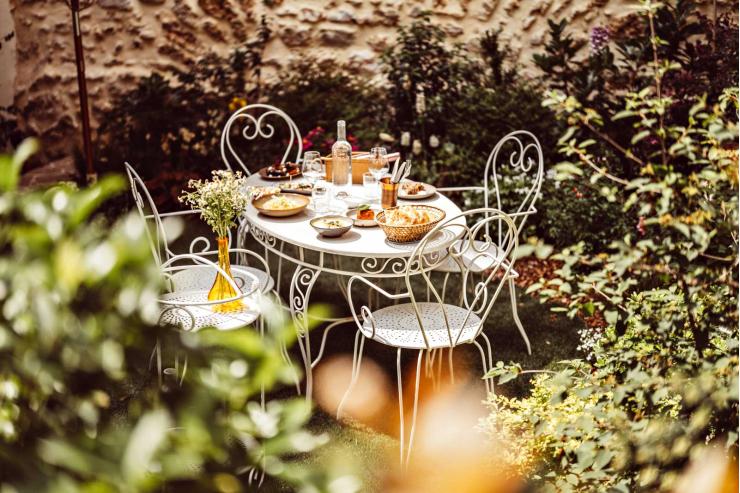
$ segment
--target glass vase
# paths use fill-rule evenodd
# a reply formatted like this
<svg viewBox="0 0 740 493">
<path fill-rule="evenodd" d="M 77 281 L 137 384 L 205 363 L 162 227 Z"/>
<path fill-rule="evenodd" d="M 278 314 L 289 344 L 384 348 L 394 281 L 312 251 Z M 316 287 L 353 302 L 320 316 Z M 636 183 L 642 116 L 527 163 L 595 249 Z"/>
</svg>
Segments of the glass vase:
<svg viewBox="0 0 740 493">
<path fill-rule="evenodd" d="M 232 286 L 229 281 L 221 272 L 217 272 L 214 282 L 208 294 L 208 301 L 215 301 L 236 297 L 239 293 Z M 218 237 L 218 266 L 233 280 L 230 267 L 229 248 L 229 241 L 228 237 Z M 211 305 L 212 311 L 222 313 L 240 311 L 243 306 L 242 299 L 230 302 Z"/>
</svg>

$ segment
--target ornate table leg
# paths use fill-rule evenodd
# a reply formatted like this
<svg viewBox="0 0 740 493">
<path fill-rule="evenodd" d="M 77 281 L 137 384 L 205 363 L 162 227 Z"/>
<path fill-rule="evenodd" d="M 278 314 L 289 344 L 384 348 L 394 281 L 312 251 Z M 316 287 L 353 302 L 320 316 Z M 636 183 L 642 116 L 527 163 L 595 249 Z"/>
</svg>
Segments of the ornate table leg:
<svg viewBox="0 0 740 493">
<path fill-rule="evenodd" d="M 322 252 L 316 269 L 297 265 L 292 278 L 289 295 L 291 312 L 295 327 L 298 332 L 298 342 L 304 362 L 306 382 L 306 399 L 310 402 L 312 398 L 312 358 L 311 354 L 308 310 L 311 292 L 323 266 L 324 256 Z M 299 257 L 302 263 L 304 260 L 304 249 L 299 248 Z"/>
</svg>

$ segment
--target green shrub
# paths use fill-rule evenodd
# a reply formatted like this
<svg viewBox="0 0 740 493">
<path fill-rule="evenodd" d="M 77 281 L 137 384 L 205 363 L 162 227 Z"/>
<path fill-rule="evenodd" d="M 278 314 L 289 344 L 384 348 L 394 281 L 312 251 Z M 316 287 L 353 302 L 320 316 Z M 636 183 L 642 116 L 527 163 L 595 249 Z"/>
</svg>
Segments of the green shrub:
<svg viewBox="0 0 740 493">
<path fill-rule="evenodd" d="M 540 138 L 546 153 L 551 149 L 557 134 L 556 124 L 551 112 L 541 107 L 542 94 L 535 82 L 528 80 L 519 73 L 519 67 L 511 63 L 508 50 L 499 44 L 498 33 L 491 30 L 482 36 L 480 42 L 482 55 L 475 55 L 461 46 L 448 47 L 445 33 L 425 16 L 408 26 L 399 28 L 397 43 L 383 55 L 385 70 L 390 83 L 389 100 L 394 116 L 391 129 L 405 153 L 421 166 L 422 177 L 446 185 L 457 185 L 481 182 L 487 156 L 501 137 L 513 130 L 528 129 Z M 400 139 L 407 132 L 408 139 Z"/>
<path fill-rule="evenodd" d="M 348 138 L 357 149 L 368 150 L 375 145 L 380 144 L 379 134 L 386 129 L 385 121 L 388 117 L 387 99 L 383 88 L 368 84 L 366 77 L 354 75 L 349 70 L 338 65 L 334 62 L 321 64 L 314 59 L 308 58 L 292 64 L 282 72 L 276 81 L 268 85 L 264 91 L 264 100 L 270 104 L 286 110 L 301 131 L 304 141 L 304 150 L 319 150 L 324 155 L 329 154 L 336 135 L 336 124 L 338 120 L 346 120 L 348 125 Z"/>
<path fill-rule="evenodd" d="M 36 192 L 19 192 L 16 187 L 22 161 L 31 153 L 30 144 L 23 144 L 15 157 L 0 156 L 0 489 L 7 492 L 95 491 L 114 492 L 178 490 L 195 492 L 247 490 L 250 472 L 266 470 L 294 487 L 324 488 L 331 477 L 319 469 L 309 470 L 291 460 L 326 441 L 326 437 L 311 434 L 303 428 L 312 411 L 303 399 L 269 402 L 263 411 L 256 400 L 263 384 L 267 389 L 289 380 L 291 372 L 281 357 L 280 341 L 291 343 L 293 330 L 275 328 L 264 338 L 250 328 L 227 332 L 208 330 L 189 334 L 158 325 L 159 309 L 157 299 L 162 287 L 162 276 L 152 258 L 142 222 L 133 215 L 125 215 L 112 224 L 95 213 L 103 201 L 123 188 L 124 181 L 117 175 L 105 178 L 89 188 L 80 190 L 63 185 Z"/>
<path fill-rule="evenodd" d="M 681 472 L 707 448 L 717 448 L 728 457 L 737 458 L 738 384 L 738 246 L 736 234 L 738 226 L 738 89 L 729 87 L 713 100 L 710 94 L 692 98 L 684 117 L 673 106 L 687 104 L 684 99 L 675 99 L 663 83 L 670 72 L 683 70 L 673 62 L 673 48 L 664 48 L 655 27 L 676 12 L 645 0 L 639 12 L 642 25 L 650 34 L 647 40 L 651 56 L 637 58 L 640 85 L 604 105 L 571 85 L 549 93 L 546 103 L 569 127 L 558 143 L 565 160 L 554 167 L 562 188 L 587 186 L 599 192 L 601 200 L 620 205 L 628 230 L 601 250 L 589 252 L 583 242 L 561 250 L 553 258 L 564 262 L 555 279 L 544 280 L 528 288 L 546 300 L 567 300 L 567 305 L 553 308 L 572 316 L 602 312 L 609 327 L 592 341 L 585 361 L 562 362 L 563 368 L 537 377 L 531 397 L 509 400 L 491 396 L 492 415 L 484 426 L 494 437 L 523 437 L 513 441 L 512 461 L 530 472 L 530 477 L 546 491 L 674 491 Z M 491 374 L 501 383 L 534 370 L 500 364 Z"/>
<path fill-rule="evenodd" d="M 629 232 L 630 227 L 635 228 L 638 224 L 628 225 L 628 219 L 619 203 L 611 202 L 602 197 L 598 188 L 587 183 L 579 182 L 560 183 L 552 179 L 553 172 L 543 185 L 541 198 L 537 205 L 538 213 L 535 234 L 558 248 L 562 248 L 583 242 L 585 253 L 599 252 L 605 250 L 615 238 L 620 238 Z"/>
<path fill-rule="evenodd" d="M 737 330 L 731 336 L 717 329 L 712 334 L 710 346 L 702 354 L 696 350 L 691 331 L 688 311 L 681 293 L 672 289 L 645 292 L 633 297 L 627 305 L 629 316 L 625 332 L 620 336 L 611 328 L 601 340 L 597 349 L 598 359 L 594 366 L 578 361 L 562 362 L 557 371 L 539 373 L 531 382 L 531 395 L 520 400 L 491 395 L 488 402 L 492 414 L 481 424 L 484 432 L 505 444 L 505 455 L 516 471 L 542 483 L 542 491 L 672 491 L 691 458 L 696 458 L 706 447 L 716 447 L 733 456 L 737 454 L 738 384 Z M 519 367 L 501 365 L 492 372 L 502 383 L 526 372 Z M 717 309 L 709 306 L 718 299 L 712 295 L 707 306 L 701 298 L 694 301 L 698 311 Z M 737 300 L 726 288 L 721 297 L 725 303 Z"/>
</svg>

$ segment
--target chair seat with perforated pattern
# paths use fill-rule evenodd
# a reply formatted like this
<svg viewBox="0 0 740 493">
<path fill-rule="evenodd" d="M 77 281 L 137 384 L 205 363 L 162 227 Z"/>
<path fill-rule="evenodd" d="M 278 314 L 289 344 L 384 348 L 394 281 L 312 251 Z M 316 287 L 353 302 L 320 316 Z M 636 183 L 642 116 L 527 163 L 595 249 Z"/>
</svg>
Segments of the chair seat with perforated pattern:
<svg viewBox="0 0 740 493">
<path fill-rule="evenodd" d="M 173 287 L 173 291 L 188 291 L 207 290 L 211 288 L 215 278 L 215 271 L 212 267 L 206 266 L 192 266 L 173 274 L 170 279 Z M 245 272 L 256 277 L 259 283 L 259 290 L 263 292 L 271 291 L 274 285 L 274 279 L 264 271 L 250 266 L 234 265 L 230 267 L 238 287 L 243 282 L 238 273 Z"/>
<path fill-rule="evenodd" d="M 390 346 L 412 349 L 451 347 L 450 340 L 457 344 L 467 343 L 473 340 L 482 321 L 473 311 L 468 316 L 468 310 L 454 305 L 425 302 L 417 304 L 429 345 L 425 344 L 417 316 L 412 304 L 408 303 L 390 306 L 372 312 L 372 316 L 375 322 L 375 333 L 370 319 L 365 321 L 362 328 L 362 333 L 367 337 Z M 449 325 L 449 332 L 445 321 L 445 314 Z"/>
<path fill-rule="evenodd" d="M 225 313 L 218 312 L 213 305 L 197 305 L 208 301 L 208 293 L 215 279 L 215 271 L 212 267 L 204 265 L 194 265 L 173 274 L 170 278 L 172 291 L 162 295 L 162 314 L 161 323 L 178 326 L 186 330 L 196 330 L 206 327 L 214 327 L 221 330 L 229 330 L 246 326 L 254 322 L 260 314 L 257 302 L 249 297 L 242 300 L 239 309 Z M 265 286 L 272 286 L 274 280 L 263 271 L 249 266 L 233 265 L 231 269 L 232 275 L 238 287 L 245 292 L 262 291 Z"/>
</svg>

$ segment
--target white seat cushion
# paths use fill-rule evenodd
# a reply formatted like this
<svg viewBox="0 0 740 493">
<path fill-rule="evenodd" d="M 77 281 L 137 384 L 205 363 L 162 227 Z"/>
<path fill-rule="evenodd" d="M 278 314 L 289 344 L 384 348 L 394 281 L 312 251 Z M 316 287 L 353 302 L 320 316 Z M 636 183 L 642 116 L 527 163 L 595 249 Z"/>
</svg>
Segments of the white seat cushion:
<svg viewBox="0 0 740 493">
<path fill-rule="evenodd" d="M 430 348 L 450 347 L 450 332 L 452 336 L 452 341 L 458 344 L 471 341 L 475 337 L 481 322 L 480 318 L 472 311 L 468 317 L 468 309 L 446 304 L 425 302 L 417 304 Z M 416 312 L 411 302 L 387 307 L 372 312 L 372 316 L 375 321 L 375 335 L 370 320 L 365 321 L 361 332 L 367 337 L 390 346 L 412 349 L 422 349 L 427 348 L 418 321 Z M 449 333 L 445 322 L 445 312 L 449 323 Z"/>
<path fill-rule="evenodd" d="M 502 270 L 508 266 L 508 261 L 504 257 L 504 252 L 497 247 L 497 245 L 490 243 L 483 253 L 474 250 L 470 247 L 462 254 L 462 260 L 467 269 L 473 272 L 481 272 L 490 269 L 503 262 Z M 435 269 L 435 271 L 456 273 L 460 271 L 459 264 L 449 255 L 447 260 Z M 476 240 L 475 243 L 476 248 L 481 249 L 485 248 L 485 242 Z M 512 268 L 509 272 L 508 277 L 518 277 L 518 273 Z"/>
</svg>

